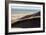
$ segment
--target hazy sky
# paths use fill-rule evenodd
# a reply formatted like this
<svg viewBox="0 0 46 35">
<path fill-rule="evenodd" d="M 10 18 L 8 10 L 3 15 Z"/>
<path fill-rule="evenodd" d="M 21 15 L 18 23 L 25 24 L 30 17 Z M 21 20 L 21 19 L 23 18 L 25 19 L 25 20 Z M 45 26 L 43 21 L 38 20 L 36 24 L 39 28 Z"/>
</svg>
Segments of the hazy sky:
<svg viewBox="0 0 46 35">
<path fill-rule="evenodd" d="M 39 12 L 40 11 L 40 7 L 30 6 L 11 6 L 11 10 L 12 12 L 10 13 L 15 14 L 20 14 L 31 13 Z"/>
</svg>

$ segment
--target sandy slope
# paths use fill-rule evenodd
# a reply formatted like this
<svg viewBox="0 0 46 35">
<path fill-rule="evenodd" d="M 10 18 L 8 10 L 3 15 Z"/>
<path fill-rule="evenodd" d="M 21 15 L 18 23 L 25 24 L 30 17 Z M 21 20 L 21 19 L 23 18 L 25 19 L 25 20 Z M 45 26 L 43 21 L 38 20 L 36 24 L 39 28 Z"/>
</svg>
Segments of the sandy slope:
<svg viewBox="0 0 46 35">
<path fill-rule="evenodd" d="M 12 23 L 19 19 L 20 18 L 30 14 L 15 14 L 11 16 L 11 21 Z"/>
</svg>

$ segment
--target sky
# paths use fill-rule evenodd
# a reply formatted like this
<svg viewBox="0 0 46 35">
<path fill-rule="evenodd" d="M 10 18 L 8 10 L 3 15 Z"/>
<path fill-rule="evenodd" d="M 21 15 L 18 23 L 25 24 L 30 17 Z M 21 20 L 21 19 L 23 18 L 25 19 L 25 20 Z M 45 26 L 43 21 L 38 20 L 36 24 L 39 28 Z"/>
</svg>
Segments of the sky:
<svg viewBox="0 0 46 35">
<path fill-rule="evenodd" d="M 14 14 L 23 14 L 30 13 L 34 13 L 39 12 L 41 8 L 40 7 L 32 6 L 23 6 L 25 5 L 21 6 L 22 5 L 18 6 L 20 5 L 16 6 L 18 5 L 13 6 L 15 5 L 11 5 L 11 13 Z"/>
</svg>

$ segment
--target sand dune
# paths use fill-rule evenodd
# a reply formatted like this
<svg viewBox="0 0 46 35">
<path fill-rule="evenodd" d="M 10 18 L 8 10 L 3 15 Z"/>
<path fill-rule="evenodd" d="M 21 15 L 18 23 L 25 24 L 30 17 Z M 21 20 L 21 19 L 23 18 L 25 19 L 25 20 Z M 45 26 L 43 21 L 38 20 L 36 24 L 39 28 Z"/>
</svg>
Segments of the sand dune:
<svg viewBox="0 0 46 35">
<path fill-rule="evenodd" d="M 19 20 L 12 20 L 14 21 L 11 25 L 14 29 L 15 27 L 18 28 L 33 28 L 40 27 L 40 12 L 30 15 L 27 15 L 18 19 Z"/>
<path fill-rule="evenodd" d="M 11 20 L 12 18 L 11 22 L 14 23 L 14 22 L 23 20 L 35 18 L 39 18 L 40 16 L 40 12 L 39 12 L 35 14 L 18 14 L 10 16 L 12 17 Z"/>
<path fill-rule="evenodd" d="M 29 14 L 15 14 L 11 16 L 11 23 L 12 23 L 21 18 L 27 15 L 31 15 L 31 13 L 27 13 Z"/>
</svg>

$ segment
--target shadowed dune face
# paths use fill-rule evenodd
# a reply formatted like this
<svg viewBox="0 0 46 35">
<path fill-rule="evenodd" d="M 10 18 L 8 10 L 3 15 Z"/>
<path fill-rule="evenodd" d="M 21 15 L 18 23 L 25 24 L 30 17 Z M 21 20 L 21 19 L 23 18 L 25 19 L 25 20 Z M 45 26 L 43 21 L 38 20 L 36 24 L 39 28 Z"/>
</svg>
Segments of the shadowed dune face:
<svg viewBox="0 0 46 35">
<path fill-rule="evenodd" d="M 33 28 L 40 27 L 40 18 L 37 18 L 33 19 L 28 19 L 23 21 L 19 21 L 12 24 L 11 26 L 14 28 Z"/>
</svg>

